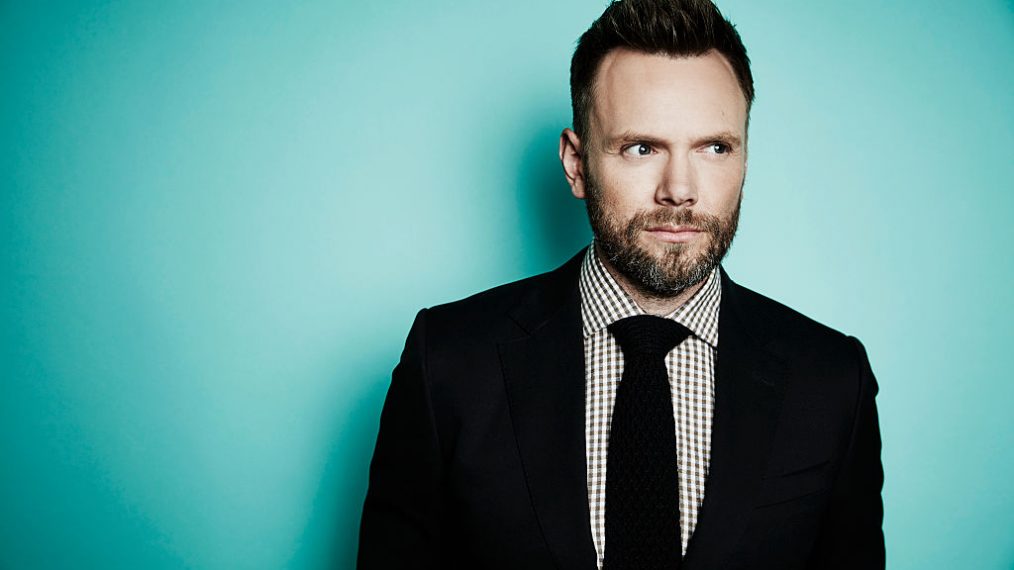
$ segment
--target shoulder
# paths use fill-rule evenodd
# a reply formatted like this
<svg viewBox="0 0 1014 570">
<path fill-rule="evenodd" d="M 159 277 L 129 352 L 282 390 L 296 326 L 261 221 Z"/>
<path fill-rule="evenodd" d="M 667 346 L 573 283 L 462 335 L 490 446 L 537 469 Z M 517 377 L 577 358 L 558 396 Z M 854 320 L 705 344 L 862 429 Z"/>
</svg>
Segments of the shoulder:
<svg viewBox="0 0 1014 570">
<path fill-rule="evenodd" d="M 784 411 L 787 423 L 799 422 L 810 427 L 824 425 L 834 427 L 821 433 L 849 434 L 862 404 L 870 401 L 880 391 L 863 344 L 857 339 L 805 315 L 779 302 L 746 288 L 733 284 L 731 297 L 736 300 L 736 308 L 725 315 L 724 298 L 720 324 L 718 359 L 722 358 L 723 321 L 728 316 L 739 320 L 762 354 L 770 355 L 776 364 L 770 370 L 777 370 L 778 383 L 784 391 Z M 726 327 L 735 326 L 725 322 Z"/>
<path fill-rule="evenodd" d="M 741 285 L 731 283 L 731 289 L 744 317 L 749 320 L 755 330 L 765 331 L 769 334 L 778 334 L 789 335 L 800 339 L 813 338 L 819 341 L 840 341 L 846 337 L 843 333 L 800 312 L 778 301 Z"/>
<path fill-rule="evenodd" d="M 857 372 L 865 365 L 866 351 L 858 339 L 810 317 L 778 301 L 730 281 L 723 291 L 723 295 L 729 293 L 738 318 L 742 319 L 750 333 L 759 344 L 767 347 L 789 362 L 809 365 L 824 369 L 831 369 L 850 373 Z"/>
<path fill-rule="evenodd" d="M 427 310 L 433 315 L 439 315 L 448 317 L 465 318 L 486 314 L 502 314 L 521 301 L 532 291 L 543 285 L 552 272 L 546 272 L 496 286 L 473 294 L 463 298 L 431 306 Z"/>
<path fill-rule="evenodd" d="M 551 271 L 522 279 L 495 287 L 456 301 L 435 305 L 420 312 L 433 339 L 447 339 L 455 343 L 487 342 L 491 340 L 505 340 L 519 337 L 572 302 L 577 294 L 580 264 L 584 254 L 582 250 L 561 266 Z"/>
</svg>

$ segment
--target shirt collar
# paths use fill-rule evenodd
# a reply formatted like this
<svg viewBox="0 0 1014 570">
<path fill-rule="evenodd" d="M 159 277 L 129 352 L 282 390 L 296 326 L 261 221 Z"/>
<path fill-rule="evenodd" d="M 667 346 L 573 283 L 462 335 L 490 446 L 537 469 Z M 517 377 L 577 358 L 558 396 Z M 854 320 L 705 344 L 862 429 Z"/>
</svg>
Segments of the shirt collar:
<svg viewBox="0 0 1014 570">
<path fill-rule="evenodd" d="M 579 283 L 584 337 L 591 336 L 620 319 L 645 313 L 615 280 L 595 253 L 594 241 L 588 249 L 582 263 Z M 666 316 L 685 326 L 696 336 L 712 347 L 717 349 L 718 335 L 718 322 L 721 293 L 719 270 L 717 266 L 707 277 L 704 285 L 685 303 Z"/>
</svg>

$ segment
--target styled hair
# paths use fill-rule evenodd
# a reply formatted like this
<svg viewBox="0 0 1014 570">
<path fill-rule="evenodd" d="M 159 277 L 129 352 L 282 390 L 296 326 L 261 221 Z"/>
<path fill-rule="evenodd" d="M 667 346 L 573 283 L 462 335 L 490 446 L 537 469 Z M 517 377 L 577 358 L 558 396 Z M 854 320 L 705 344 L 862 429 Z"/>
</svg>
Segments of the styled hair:
<svg viewBox="0 0 1014 570">
<path fill-rule="evenodd" d="M 662 54 L 674 57 L 700 56 L 713 49 L 723 55 L 731 65 L 746 99 L 748 116 L 754 97 L 753 79 L 746 50 L 737 31 L 710 0 L 614 0 L 581 37 L 571 61 L 570 78 L 573 115 L 573 129 L 579 137 L 584 138 L 589 125 L 589 116 L 593 102 L 593 87 L 598 69 L 604 57 L 613 49 L 626 48 L 649 54 Z"/>
</svg>

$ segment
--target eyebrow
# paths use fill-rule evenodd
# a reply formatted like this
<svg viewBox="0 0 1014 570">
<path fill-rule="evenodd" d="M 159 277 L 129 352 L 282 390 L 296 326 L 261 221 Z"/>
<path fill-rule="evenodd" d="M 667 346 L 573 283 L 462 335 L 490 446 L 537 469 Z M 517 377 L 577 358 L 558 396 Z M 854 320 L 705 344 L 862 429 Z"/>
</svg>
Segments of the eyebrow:
<svg viewBox="0 0 1014 570">
<path fill-rule="evenodd" d="M 607 140 L 608 148 L 636 143 L 645 143 L 655 146 L 669 146 L 669 142 L 658 137 L 628 130 Z M 740 136 L 731 131 L 720 131 L 712 134 L 696 138 L 692 143 L 694 147 L 717 141 L 726 142 L 737 148 L 741 147 L 742 141 Z"/>
<path fill-rule="evenodd" d="M 629 144 L 638 143 L 646 143 L 655 146 L 668 146 L 667 141 L 647 134 L 643 134 L 628 130 L 616 136 L 612 137 L 607 140 L 607 148 L 613 148 Z"/>
</svg>

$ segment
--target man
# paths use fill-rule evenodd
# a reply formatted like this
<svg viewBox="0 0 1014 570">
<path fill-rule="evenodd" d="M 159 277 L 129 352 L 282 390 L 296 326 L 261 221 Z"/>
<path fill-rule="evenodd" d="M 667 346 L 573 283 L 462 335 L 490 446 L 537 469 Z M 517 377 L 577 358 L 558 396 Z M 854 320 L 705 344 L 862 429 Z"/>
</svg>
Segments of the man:
<svg viewBox="0 0 1014 570">
<path fill-rule="evenodd" d="M 877 387 L 862 344 L 732 282 L 719 265 L 736 231 L 747 163 L 747 122 L 754 91 L 747 54 L 736 31 L 707 0 L 626 0 L 612 4 L 581 38 L 570 67 L 575 128 L 562 131 L 559 156 L 574 196 L 586 200 L 594 243 L 557 270 L 418 313 L 386 400 L 361 523 L 360 568 L 778 568 L 883 568 L 880 432 L 874 400 Z"/>
</svg>

